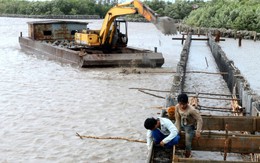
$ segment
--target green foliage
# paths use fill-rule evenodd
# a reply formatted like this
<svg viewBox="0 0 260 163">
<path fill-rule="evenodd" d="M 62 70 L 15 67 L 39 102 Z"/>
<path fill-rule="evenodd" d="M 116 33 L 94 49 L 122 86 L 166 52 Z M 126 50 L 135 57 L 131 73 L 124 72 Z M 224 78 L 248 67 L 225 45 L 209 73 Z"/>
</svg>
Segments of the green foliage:
<svg viewBox="0 0 260 163">
<path fill-rule="evenodd" d="M 208 3 L 203 7 L 198 9 L 191 12 L 189 16 L 185 18 L 184 22 L 191 26 L 206 27 L 225 28 L 229 29 L 229 28 L 233 29 L 242 30 L 254 30 L 260 32 L 260 1 L 258 0 L 212 0 L 212 1 Z"/>
<path fill-rule="evenodd" d="M 16 14 L 37 15 L 89 15 L 98 15 L 103 16 L 107 12 L 110 7 L 111 9 L 111 4 L 96 4 L 96 0 L 63 0 L 41 1 L 37 1 L 17 0 L 0 0 L 0 14 Z"/>
<path fill-rule="evenodd" d="M 213 0 L 206 2 L 202 0 L 176 0 L 175 3 L 168 2 L 161 0 L 145 0 L 144 3 L 161 16 L 168 16 L 175 19 L 183 19 L 185 23 L 192 26 L 203 27 L 230 28 L 240 30 L 255 30 L 260 33 L 260 0 Z M 0 14 L 4 13 L 9 14 L 43 15 L 99 15 L 102 19 L 109 9 L 114 6 L 114 5 L 117 0 L 65 0 L 39 1 L 17 0 L 0 0 Z M 137 18 L 141 16 L 131 16 Z"/>
</svg>

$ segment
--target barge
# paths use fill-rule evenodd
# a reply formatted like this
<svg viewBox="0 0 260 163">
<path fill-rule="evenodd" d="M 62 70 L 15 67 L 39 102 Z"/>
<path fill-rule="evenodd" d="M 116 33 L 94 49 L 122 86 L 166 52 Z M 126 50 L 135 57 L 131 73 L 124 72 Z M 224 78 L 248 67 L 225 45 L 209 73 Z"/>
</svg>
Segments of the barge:
<svg viewBox="0 0 260 163">
<path fill-rule="evenodd" d="M 41 58 L 53 60 L 63 63 L 69 64 L 81 67 L 161 67 L 164 63 L 164 59 L 162 53 L 154 51 L 143 49 L 131 47 L 123 47 L 115 49 L 108 50 L 104 50 L 95 48 L 90 48 L 75 43 L 75 33 L 82 30 L 87 29 L 88 23 L 84 22 L 76 21 L 50 20 L 45 21 L 36 21 L 28 22 L 28 37 L 24 37 L 21 32 L 19 39 L 20 48 L 27 53 L 29 53 Z"/>
</svg>

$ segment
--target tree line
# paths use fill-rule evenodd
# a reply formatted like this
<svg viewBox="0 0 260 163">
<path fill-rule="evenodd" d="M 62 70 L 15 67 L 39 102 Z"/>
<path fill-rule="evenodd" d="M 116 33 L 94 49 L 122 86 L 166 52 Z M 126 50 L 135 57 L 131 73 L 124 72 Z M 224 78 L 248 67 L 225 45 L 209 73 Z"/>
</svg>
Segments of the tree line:
<svg viewBox="0 0 260 163">
<path fill-rule="evenodd" d="M 61 0 L 43 1 L 39 1 L 17 0 L 0 0 L 0 14 L 11 14 L 32 15 L 97 15 L 104 16 L 108 10 L 112 7 L 112 3 L 103 3 L 102 1 L 88 0 Z"/>
<path fill-rule="evenodd" d="M 158 0 L 152 0 L 148 1 L 146 0 L 143 2 L 161 16 L 168 16 L 175 19 L 181 19 L 186 24 L 191 26 L 202 27 L 227 28 L 242 30 L 254 30 L 260 32 L 260 0 L 213 0 L 205 2 L 202 0 L 177 0 L 173 3 L 168 1 Z M 15 0 L 0 0 L 0 14 L 11 14 L 34 15 L 99 15 L 102 19 L 109 9 L 119 2 L 116 0 L 63 0 L 41 1 Z"/>
<path fill-rule="evenodd" d="M 260 0 L 213 0 L 210 2 L 206 3 L 204 7 L 192 11 L 184 20 L 185 23 L 191 26 L 201 27 L 222 28 L 231 29 L 244 30 L 255 31 L 260 32 Z"/>
<path fill-rule="evenodd" d="M 12 14 L 35 15 L 99 15 L 100 17 L 104 17 L 107 11 L 116 4 L 118 3 L 118 0 L 63 0 L 41 1 L 16 0 L 0 0 L 0 14 Z M 158 14 L 162 16 L 169 16 L 176 19 L 182 19 L 188 15 L 192 10 L 192 4 L 204 4 L 203 0 L 196 0 L 191 2 L 184 0 L 178 0 L 174 3 L 170 2 L 166 2 L 161 0 L 153 0 L 151 1 L 144 1 L 144 4 L 148 5 L 152 9 Z"/>
</svg>

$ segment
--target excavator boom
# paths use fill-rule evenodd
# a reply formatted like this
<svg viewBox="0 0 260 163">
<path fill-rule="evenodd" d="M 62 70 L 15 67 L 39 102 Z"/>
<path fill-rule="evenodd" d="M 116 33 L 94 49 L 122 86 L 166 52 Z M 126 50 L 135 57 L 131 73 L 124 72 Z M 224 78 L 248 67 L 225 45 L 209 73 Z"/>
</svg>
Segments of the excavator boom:
<svg viewBox="0 0 260 163">
<path fill-rule="evenodd" d="M 174 21 L 172 18 L 166 17 L 158 17 L 158 15 L 151 9 L 138 0 L 134 0 L 133 2 L 132 0 L 133 6 L 137 8 L 139 14 L 143 15 L 146 19 L 147 20 L 153 23 L 157 28 L 159 30 L 164 34 L 167 35 L 176 34 L 177 32 Z"/>
<path fill-rule="evenodd" d="M 90 46 L 94 46 L 96 47 L 101 46 L 108 45 L 112 47 L 117 46 L 115 42 L 115 38 L 118 39 L 117 37 L 113 37 L 116 35 L 120 32 L 116 26 L 117 25 L 112 25 L 115 21 L 117 17 L 127 15 L 135 14 L 139 14 L 143 16 L 146 20 L 152 23 L 164 34 L 176 34 L 176 30 L 173 19 L 172 19 L 168 17 L 158 17 L 156 13 L 151 9 L 140 1 L 138 0 L 133 0 L 133 1 L 120 4 L 118 4 L 109 10 L 106 15 L 103 22 L 102 27 L 100 31 L 96 30 L 90 30 L 85 33 L 76 33 L 75 36 L 76 43 L 83 44 Z M 125 47 L 126 45 L 127 41 L 126 43 L 125 41 Z"/>
</svg>

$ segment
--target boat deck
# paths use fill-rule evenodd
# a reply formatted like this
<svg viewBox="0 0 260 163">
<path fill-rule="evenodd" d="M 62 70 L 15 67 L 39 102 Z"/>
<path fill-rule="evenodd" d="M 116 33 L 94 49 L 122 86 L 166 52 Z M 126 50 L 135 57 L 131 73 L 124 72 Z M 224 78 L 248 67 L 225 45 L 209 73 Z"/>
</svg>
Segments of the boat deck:
<svg viewBox="0 0 260 163">
<path fill-rule="evenodd" d="M 164 63 L 164 59 L 162 53 L 152 51 L 143 49 L 133 48 L 129 47 L 110 51 L 105 51 L 94 49 L 90 49 L 82 47 L 77 47 L 70 45 L 72 44 L 67 44 L 63 46 L 58 43 L 58 47 L 55 42 L 50 42 L 36 41 L 26 37 L 19 37 L 19 42 L 22 49 L 27 52 L 43 58 L 54 60 L 62 63 L 66 63 L 85 68 L 88 67 L 161 67 Z"/>
</svg>

